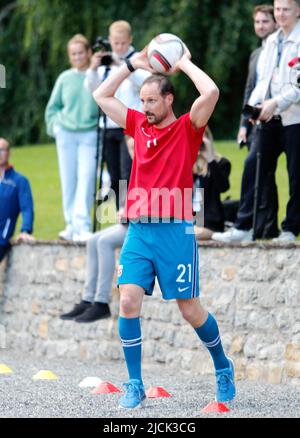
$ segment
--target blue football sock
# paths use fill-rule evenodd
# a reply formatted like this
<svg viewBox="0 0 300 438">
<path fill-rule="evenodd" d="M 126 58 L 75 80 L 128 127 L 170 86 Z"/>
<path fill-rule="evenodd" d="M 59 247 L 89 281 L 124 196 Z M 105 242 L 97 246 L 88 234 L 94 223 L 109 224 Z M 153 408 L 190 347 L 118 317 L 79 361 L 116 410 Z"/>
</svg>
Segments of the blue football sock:
<svg viewBox="0 0 300 438">
<path fill-rule="evenodd" d="M 119 334 L 123 347 L 125 358 L 126 363 L 130 379 L 138 379 L 142 382 L 141 371 L 142 349 L 142 342 L 141 331 L 140 318 L 126 318 L 119 316 Z"/>
<path fill-rule="evenodd" d="M 208 318 L 204 324 L 200 327 L 195 329 L 196 332 L 200 339 L 209 351 L 212 357 L 214 364 L 216 370 L 224 369 L 229 367 L 229 362 L 224 353 L 220 337 L 218 326 L 216 321 L 212 315 L 208 313 Z"/>
</svg>

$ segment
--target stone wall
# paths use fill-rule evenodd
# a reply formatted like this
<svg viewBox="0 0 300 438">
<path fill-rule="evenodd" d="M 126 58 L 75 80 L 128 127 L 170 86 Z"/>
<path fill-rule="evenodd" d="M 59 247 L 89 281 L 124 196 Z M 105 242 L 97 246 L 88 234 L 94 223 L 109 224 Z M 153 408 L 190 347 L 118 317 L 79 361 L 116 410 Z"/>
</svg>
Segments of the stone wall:
<svg viewBox="0 0 300 438">
<path fill-rule="evenodd" d="M 237 378 L 277 383 L 300 384 L 300 244 L 285 246 L 250 244 L 224 246 L 215 242 L 200 247 L 200 281 L 202 292 L 202 302 L 216 317 L 219 323 L 225 349 L 235 360 Z M 59 314 L 70 309 L 79 298 L 84 286 L 85 270 L 85 246 L 47 242 L 38 242 L 33 245 L 17 245 L 13 247 L 7 262 L 0 265 L 0 325 L 5 331 L 7 348 L 52 357 L 64 357 L 96 362 L 111 359 L 117 360 L 123 358 L 118 336 L 117 322 L 118 304 L 118 291 L 114 287 L 112 307 L 113 318 L 86 325 L 58 319 Z M 182 372 L 213 373 L 212 366 L 208 354 L 190 327 L 183 321 L 175 302 L 163 302 L 157 286 L 153 298 L 145 297 L 142 323 L 144 360 L 177 366 Z"/>
</svg>

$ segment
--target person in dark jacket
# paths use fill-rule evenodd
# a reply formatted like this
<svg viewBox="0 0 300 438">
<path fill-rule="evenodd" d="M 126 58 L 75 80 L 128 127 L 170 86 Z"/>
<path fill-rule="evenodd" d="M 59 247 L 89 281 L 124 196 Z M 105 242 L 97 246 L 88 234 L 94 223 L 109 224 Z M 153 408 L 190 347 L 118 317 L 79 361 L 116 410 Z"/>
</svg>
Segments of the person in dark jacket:
<svg viewBox="0 0 300 438">
<path fill-rule="evenodd" d="M 240 121 L 240 128 L 238 133 L 237 140 L 240 145 L 244 144 L 248 145 L 249 153 L 245 161 L 242 176 L 240 202 L 236 220 L 233 227 L 224 233 L 218 233 L 213 235 L 213 240 L 226 242 L 237 241 L 250 241 L 253 237 L 253 228 L 254 200 L 257 154 L 259 147 L 259 140 L 257 125 L 252 125 L 246 116 L 242 115 Z M 263 54 L 267 39 L 277 28 L 273 6 L 269 4 L 262 4 L 256 6 L 253 11 L 253 17 L 255 34 L 262 42 L 261 46 L 251 53 L 249 62 L 247 79 L 244 93 L 243 106 L 248 103 L 252 93 L 263 74 Z M 264 177 L 264 184 L 261 184 L 261 191 L 257 219 L 257 224 L 255 232 L 257 238 L 269 239 L 278 235 L 278 194 L 274 171 L 270 171 Z"/>
<path fill-rule="evenodd" d="M 203 189 L 204 203 L 204 227 L 195 226 L 195 233 L 198 240 L 210 240 L 213 232 L 220 231 L 224 231 L 224 213 L 222 203 L 220 198 L 220 194 L 227 191 L 230 187 L 229 178 L 231 167 L 230 161 L 216 153 L 213 144 L 213 137 L 208 127 L 205 131 L 202 144 L 199 149 L 198 157 L 193 169 L 194 177 L 194 188 L 199 187 Z"/>
<path fill-rule="evenodd" d="M 18 241 L 33 241 L 34 239 L 32 235 L 34 215 L 32 194 L 29 182 L 24 176 L 16 172 L 13 167 L 9 164 L 10 146 L 7 140 L 0 138 L 0 263 L 10 248 L 10 240 L 13 235 L 18 217 L 21 212 L 22 216 L 22 223 L 21 232 L 16 239 Z"/>
</svg>

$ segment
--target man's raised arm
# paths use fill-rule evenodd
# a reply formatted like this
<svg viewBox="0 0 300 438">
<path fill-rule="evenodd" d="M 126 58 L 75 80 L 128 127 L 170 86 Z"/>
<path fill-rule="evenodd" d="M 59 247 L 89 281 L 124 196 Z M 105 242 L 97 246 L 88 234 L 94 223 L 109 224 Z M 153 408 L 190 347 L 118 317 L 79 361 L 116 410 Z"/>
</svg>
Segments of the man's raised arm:
<svg viewBox="0 0 300 438">
<path fill-rule="evenodd" d="M 126 127 L 127 108 L 121 101 L 114 97 L 115 93 L 122 82 L 129 76 L 130 72 L 126 64 L 124 64 L 114 72 L 103 82 L 100 85 L 93 93 L 93 97 L 104 113 L 110 118 L 118 125 L 124 128 Z"/>
<path fill-rule="evenodd" d="M 191 55 L 186 47 L 186 51 L 182 58 L 178 61 L 175 67 L 175 70 L 181 70 L 190 78 L 196 87 L 200 94 L 193 104 L 190 111 L 190 117 L 191 121 L 196 128 L 199 128 L 207 125 L 209 119 L 214 109 L 219 97 L 219 89 L 212 79 L 203 71 L 190 61 Z"/>
<path fill-rule="evenodd" d="M 108 77 L 94 92 L 93 96 L 95 100 L 105 114 L 121 127 L 126 128 L 127 108 L 121 101 L 114 97 L 115 94 L 118 88 L 121 84 L 131 73 L 126 63 L 125 63 Z M 142 52 L 132 57 L 129 62 L 130 68 L 134 71 L 139 68 L 153 72 L 149 64 L 146 53 L 146 47 Z"/>
</svg>

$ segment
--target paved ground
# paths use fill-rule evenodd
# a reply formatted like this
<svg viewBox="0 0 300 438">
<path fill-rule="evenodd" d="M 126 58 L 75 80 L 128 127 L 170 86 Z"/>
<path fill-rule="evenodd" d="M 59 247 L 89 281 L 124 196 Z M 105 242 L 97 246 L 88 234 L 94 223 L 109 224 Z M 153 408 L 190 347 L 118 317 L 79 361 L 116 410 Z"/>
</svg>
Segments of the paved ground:
<svg viewBox="0 0 300 438">
<path fill-rule="evenodd" d="M 149 399 L 147 405 L 144 409 L 132 412 L 117 409 L 119 394 L 105 395 L 91 395 L 89 389 L 82 389 L 78 387 L 79 381 L 88 376 L 97 376 L 104 380 L 108 380 L 121 388 L 121 384 L 127 378 L 123 363 L 107 362 L 100 365 L 84 364 L 77 361 L 63 360 L 54 360 L 50 362 L 42 358 L 20 355 L 7 350 L 0 350 L 0 363 L 4 363 L 13 369 L 13 375 L 0 375 L 0 417 L 26 417 L 49 418 L 57 417 L 130 418 L 200 418 L 217 416 L 242 418 L 267 417 L 300 417 L 300 394 L 299 389 L 287 386 L 268 385 L 242 381 L 237 383 L 237 397 L 228 414 L 201 414 L 201 409 L 214 399 L 214 382 L 212 378 L 182 376 L 174 371 L 158 365 L 144 367 L 144 379 L 146 387 L 153 386 L 162 386 L 172 394 L 172 398 L 158 399 Z M 49 369 L 59 376 L 59 381 L 33 381 L 32 376 L 42 369 Z"/>
</svg>

